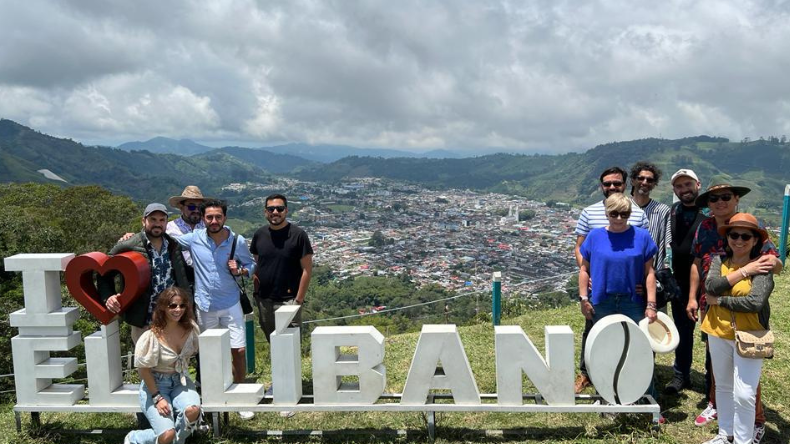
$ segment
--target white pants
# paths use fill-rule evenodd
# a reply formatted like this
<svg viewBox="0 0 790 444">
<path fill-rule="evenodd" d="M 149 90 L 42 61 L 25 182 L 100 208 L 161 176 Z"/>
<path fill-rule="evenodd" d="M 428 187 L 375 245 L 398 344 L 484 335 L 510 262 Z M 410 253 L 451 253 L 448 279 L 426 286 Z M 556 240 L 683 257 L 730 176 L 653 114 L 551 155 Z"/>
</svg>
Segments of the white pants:
<svg viewBox="0 0 790 444">
<path fill-rule="evenodd" d="M 719 433 L 734 437 L 734 444 L 751 443 L 753 439 L 756 395 L 761 373 L 762 359 L 753 359 L 741 357 L 736 350 L 734 340 L 723 339 L 709 335 L 708 339 L 713 370 L 716 386 L 716 399 L 719 429 Z"/>
<path fill-rule="evenodd" d="M 196 312 L 197 322 L 202 332 L 208 329 L 217 328 L 228 328 L 230 336 L 230 345 L 232 349 L 236 349 L 245 348 L 246 344 L 245 322 L 242 308 L 240 303 L 236 303 L 235 305 L 227 309 L 206 312 L 199 309 Z"/>
</svg>

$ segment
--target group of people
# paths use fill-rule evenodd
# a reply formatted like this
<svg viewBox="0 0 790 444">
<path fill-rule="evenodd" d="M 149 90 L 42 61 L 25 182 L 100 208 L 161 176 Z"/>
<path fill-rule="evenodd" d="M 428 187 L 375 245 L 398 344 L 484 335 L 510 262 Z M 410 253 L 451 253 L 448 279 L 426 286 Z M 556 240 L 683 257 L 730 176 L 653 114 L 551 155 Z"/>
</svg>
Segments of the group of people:
<svg viewBox="0 0 790 444">
<path fill-rule="evenodd" d="M 148 290 L 121 314 L 115 273 L 108 273 L 98 278 L 97 288 L 105 306 L 129 324 L 135 349 L 135 362 L 141 377 L 140 396 L 141 416 L 137 418 L 144 428 L 128 432 L 124 444 L 182 443 L 196 428 L 202 415 L 197 387 L 188 374 L 189 360 L 198 353 L 198 337 L 200 332 L 213 328 L 228 328 L 230 335 L 233 382 L 244 383 L 246 376 L 246 340 L 245 323 L 237 277 L 249 276 L 253 279 L 255 301 L 259 309 L 259 323 L 268 341 L 274 329 L 274 313 L 282 304 L 303 304 L 311 278 L 313 250 L 307 233 L 287 220 L 288 208 L 287 198 L 279 193 L 265 198 L 264 215 L 268 223 L 256 231 L 249 246 L 245 238 L 226 225 L 227 205 L 222 201 L 204 197 L 197 186 L 187 186 L 181 195 L 170 198 L 169 205 L 180 210 L 181 216 L 168 222 L 169 210 L 162 203 L 151 203 L 143 211 L 141 232 L 125 234 L 110 251 L 110 255 L 131 251 L 140 253 L 147 259 L 152 274 Z M 253 412 L 241 411 L 241 419 L 253 419 Z M 293 323 L 301 322 L 298 314 Z"/>
<path fill-rule="evenodd" d="M 768 330 L 770 310 L 768 300 L 773 288 L 773 275 L 782 272 L 782 262 L 763 225 L 751 214 L 738 212 L 738 201 L 751 190 L 714 178 L 704 193 L 700 193 L 701 184 L 695 172 L 689 169 L 680 169 L 669 179 L 677 201 L 671 207 L 649 198 L 662 176 L 661 169 L 648 162 L 637 162 L 629 172 L 617 167 L 608 168 L 600 176 L 600 187 L 605 199 L 583 209 L 575 231 L 577 238 L 575 254 L 579 268 L 579 290 L 581 311 L 586 320 L 579 375 L 574 386 L 578 394 L 591 384 L 584 362 L 584 343 L 593 324 L 609 314 L 623 314 L 638 323 L 645 318 L 654 323 L 660 308 L 657 304 L 657 270 L 670 269 L 680 289 L 680 296 L 670 303 L 673 319 L 679 334 L 679 344 L 675 351 L 674 376 L 664 389 L 665 394 L 672 395 L 690 387 L 695 325 L 698 321 L 706 343 L 705 392 L 708 399 L 707 407 L 695 420 L 695 425 L 702 426 L 718 419 L 718 434 L 705 444 L 746 443 L 760 444 L 765 432 L 765 421 L 759 383 L 762 359 L 744 358 L 735 351 L 735 330 Z M 658 400 L 658 392 L 651 382 L 648 393 Z M 631 186 L 630 196 L 625 194 L 629 179 Z"/>
<path fill-rule="evenodd" d="M 599 179 L 604 199 L 584 209 L 577 223 L 575 256 L 579 267 L 580 307 L 586 320 L 579 372 L 574 388 L 578 394 L 591 384 L 584 361 L 584 343 L 594 323 L 611 314 L 623 314 L 637 323 L 646 317 L 652 323 L 658 315 L 656 271 L 670 269 L 681 290 L 680 298 L 671 302 L 671 312 L 680 337 L 675 354 L 674 375 L 663 391 L 672 395 L 690 387 L 695 324 L 699 321 L 706 340 L 705 387 L 709 405 L 694 421 L 701 426 L 718 419 L 720 432 L 707 443 L 759 443 L 765 432 L 759 382 L 762 360 L 738 356 L 734 347 L 734 329 L 768 329 L 769 311 L 768 298 L 773 288 L 772 275 L 780 272 L 783 265 L 766 231 L 753 215 L 738 212 L 738 202 L 750 189 L 716 180 L 701 194 L 699 177 L 690 169 L 679 169 L 670 180 L 677 202 L 670 207 L 649 197 L 661 179 L 662 171 L 650 162 L 637 162 L 629 172 L 615 166 L 602 172 Z M 135 362 L 141 376 L 140 403 L 147 428 L 130 432 L 124 443 L 180 443 L 194 431 L 201 417 L 200 399 L 187 372 L 189 359 L 198 353 L 198 333 L 211 328 L 228 328 L 230 335 L 234 383 L 245 382 L 245 325 L 237 277 L 252 277 L 260 325 L 268 341 L 274 329 L 274 313 L 281 305 L 303 303 L 311 277 L 313 249 L 305 231 L 289 222 L 287 197 L 276 193 L 265 198 L 264 215 L 268 223 L 257 230 L 250 242 L 227 226 L 227 205 L 222 201 L 204 197 L 197 186 L 189 186 L 168 201 L 181 215 L 170 222 L 167 206 L 154 202 L 145 207 L 139 233 L 128 233 L 108 252 L 112 255 L 128 251 L 140 252 L 149 262 L 152 278 L 147 291 L 121 314 L 114 274 L 99 276 L 97 288 L 108 310 L 119 314 L 130 326 L 135 349 Z M 652 382 L 647 392 L 658 400 L 658 393 Z M 239 412 L 241 419 L 252 419 L 253 412 Z M 301 312 L 292 322 L 300 324 Z M 630 180 L 630 196 L 625 193 Z"/>
</svg>

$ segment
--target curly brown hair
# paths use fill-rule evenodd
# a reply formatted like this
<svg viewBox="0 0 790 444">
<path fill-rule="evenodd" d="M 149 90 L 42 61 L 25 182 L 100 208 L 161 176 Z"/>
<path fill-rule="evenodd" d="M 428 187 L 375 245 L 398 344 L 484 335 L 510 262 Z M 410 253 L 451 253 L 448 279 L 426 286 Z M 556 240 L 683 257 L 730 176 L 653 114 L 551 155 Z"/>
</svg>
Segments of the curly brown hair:
<svg viewBox="0 0 790 444">
<path fill-rule="evenodd" d="M 184 330 L 191 330 L 194 319 L 193 301 L 189 294 L 184 290 L 176 286 L 172 286 L 162 291 L 157 297 L 157 301 L 154 309 L 152 318 L 151 329 L 157 333 L 161 333 L 167 325 L 167 311 L 172 300 L 176 297 L 180 297 L 182 301 L 186 306 L 183 310 L 183 314 L 178 323 Z"/>
</svg>

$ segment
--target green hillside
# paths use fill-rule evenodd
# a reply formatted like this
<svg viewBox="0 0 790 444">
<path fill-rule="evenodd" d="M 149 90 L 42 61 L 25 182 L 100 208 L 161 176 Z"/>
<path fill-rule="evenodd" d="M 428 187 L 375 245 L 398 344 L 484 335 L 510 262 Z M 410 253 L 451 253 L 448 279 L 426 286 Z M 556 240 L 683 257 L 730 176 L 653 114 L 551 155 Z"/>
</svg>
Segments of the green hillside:
<svg viewBox="0 0 790 444">
<path fill-rule="evenodd" d="M 231 182 L 267 182 L 269 175 L 259 167 L 222 152 L 198 157 L 187 157 L 171 154 L 156 154 L 146 151 L 128 151 L 104 147 L 87 147 L 68 139 L 60 139 L 46 135 L 8 120 L 0 120 L 0 182 L 27 182 L 52 183 L 63 186 L 62 182 L 49 180 L 35 171 L 42 169 L 49 169 L 72 185 L 99 185 L 114 192 L 127 195 L 139 200 L 153 200 L 180 193 L 187 184 L 199 185 L 206 194 L 214 193 L 221 187 Z"/>
<path fill-rule="evenodd" d="M 788 182 L 786 171 L 790 170 L 790 141 L 773 137 L 766 140 L 732 142 L 726 139 L 702 136 L 671 140 L 652 138 L 600 145 L 585 152 L 559 155 L 532 155 L 500 154 L 458 159 L 394 158 L 350 156 L 325 165 L 319 165 L 296 156 L 236 147 L 228 147 L 189 157 L 172 154 L 155 154 L 148 151 L 128 151 L 103 147 L 87 147 L 68 139 L 53 138 L 8 120 L 0 120 L 0 182 L 52 182 L 35 171 L 49 169 L 72 185 L 96 184 L 139 200 L 161 199 L 163 195 L 177 194 L 188 184 L 197 184 L 206 194 L 219 195 L 219 188 L 231 182 L 270 182 L 273 176 L 293 176 L 307 181 L 334 182 L 362 177 L 379 177 L 407 181 L 438 189 L 445 188 L 470 189 L 521 195 L 536 200 L 554 200 L 580 205 L 592 203 L 601 197 L 597 184 L 600 172 L 614 164 L 626 168 L 640 160 L 653 161 L 664 171 L 664 179 L 654 193 L 658 200 L 671 203 L 672 193 L 667 178 L 679 168 L 693 168 L 706 187 L 715 175 L 737 184 L 750 187 L 753 191 L 743 199 L 741 209 L 755 213 L 770 223 L 777 223 L 781 209 L 784 186 Z"/>
<path fill-rule="evenodd" d="M 469 413 L 437 414 L 437 443 L 489 442 L 506 443 L 526 442 L 566 443 L 700 443 L 715 436 L 716 423 L 703 427 L 693 426 L 693 420 L 702 408 L 703 365 L 703 346 L 696 342 L 692 378 L 694 387 L 679 396 L 661 398 L 662 411 L 668 422 L 657 436 L 651 432 L 647 415 L 620 415 L 612 419 L 593 414 L 551 414 Z M 216 441 L 206 436 L 192 438 L 191 443 L 221 442 L 226 443 L 264 442 L 262 436 L 242 435 L 267 430 L 341 430 L 340 442 L 379 442 L 383 440 L 410 443 L 426 443 L 424 418 L 419 413 L 394 413 L 390 414 L 355 412 L 351 413 L 301 413 L 287 420 L 273 413 L 259 414 L 251 422 L 241 422 L 234 415 L 223 439 Z M 33 432 L 28 415 L 23 416 L 23 433 L 15 433 L 12 407 L 9 403 L 0 409 L 0 443 L 119 443 L 124 432 L 136 424 L 131 416 L 122 414 L 42 414 L 43 429 L 38 433 Z M 764 363 L 762 381 L 768 424 L 764 443 L 787 443 L 785 432 L 790 429 L 790 405 L 783 396 L 790 391 L 790 355 L 787 344 L 790 337 L 790 301 L 782 296 L 790 292 L 790 278 L 780 275 L 773 294 L 771 323 L 777 338 L 777 356 Z M 496 392 L 493 328 L 487 323 L 458 328 L 481 394 Z M 543 353 L 544 324 L 570 325 L 576 333 L 578 346 L 583 324 L 577 305 L 557 309 L 536 310 L 526 315 L 504 319 L 503 324 L 520 325 Z M 387 371 L 387 391 L 396 393 L 402 390 L 418 337 L 416 333 L 389 336 L 386 341 L 385 364 Z M 256 329 L 257 380 L 268 384 L 270 377 L 267 346 L 260 330 Z M 671 354 L 657 357 L 657 372 L 660 388 L 672 377 Z M 62 433 L 56 429 L 107 429 L 116 433 L 89 437 Z M 309 357 L 304 357 L 302 366 L 305 393 L 310 393 L 311 365 Z M 368 429 L 386 431 L 409 430 L 409 436 L 385 437 L 364 433 Z M 313 442 L 309 437 L 291 437 L 288 441 Z M 483 430 L 494 430 L 494 435 L 485 436 Z M 525 391 L 535 390 L 528 382 Z"/>
<path fill-rule="evenodd" d="M 348 157 L 322 167 L 302 171 L 299 176 L 306 179 L 332 181 L 366 176 L 383 177 L 414 182 L 437 188 L 466 188 L 516 194 L 538 200 L 556 200 L 585 206 L 601 198 L 597 184 L 600 172 L 611 166 L 620 166 L 626 169 L 638 161 L 647 160 L 655 163 L 664 171 L 664 178 L 655 191 L 655 198 L 665 202 L 672 202 L 672 193 L 668 181 L 669 176 L 679 168 L 692 168 L 699 175 L 705 188 L 714 175 L 724 177 L 736 184 L 750 187 L 754 191 L 743 199 L 742 209 L 754 212 L 763 217 L 775 216 L 781 209 L 784 187 L 788 180 L 786 173 L 790 168 L 790 143 L 783 139 L 731 142 L 726 139 L 701 136 L 676 140 L 646 139 L 600 145 L 583 153 L 574 153 L 559 155 L 530 155 L 500 154 L 464 159 L 433 159 Z"/>
</svg>

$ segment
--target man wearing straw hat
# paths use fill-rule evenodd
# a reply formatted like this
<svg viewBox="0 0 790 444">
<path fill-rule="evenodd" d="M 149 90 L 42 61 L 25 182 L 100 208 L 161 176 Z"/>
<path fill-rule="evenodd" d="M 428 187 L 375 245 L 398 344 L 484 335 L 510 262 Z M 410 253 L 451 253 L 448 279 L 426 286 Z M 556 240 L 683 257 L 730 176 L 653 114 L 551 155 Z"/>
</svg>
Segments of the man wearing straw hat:
<svg viewBox="0 0 790 444">
<path fill-rule="evenodd" d="M 197 186 L 191 185 L 185 188 L 180 196 L 173 196 L 167 201 L 171 207 L 178 208 L 181 212 L 181 216 L 167 223 L 166 232 L 169 236 L 176 237 L 190 233 L 197 229 L 201 229 L 205 227 L 200 210 L 200 205 L 207 200 L 202 194 L 201 190 Z M 183 255 L 191 272 L 192 270 L 192 260 L 190 252 L 184 250 Z M 194 274 L 191 273 L 192 277 L 191 282 L 194 282 Z"/>
</svg>

